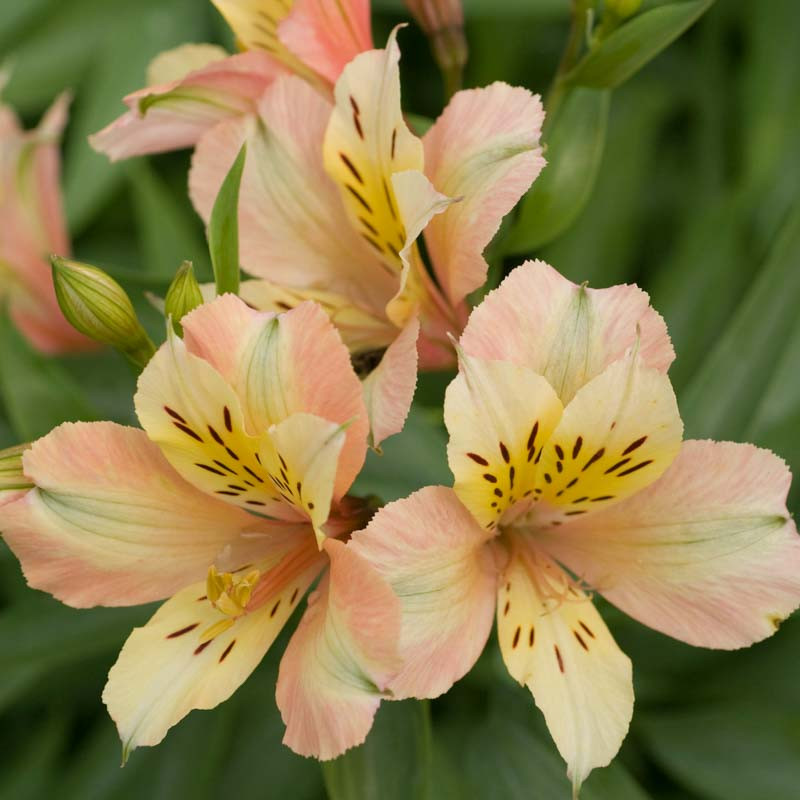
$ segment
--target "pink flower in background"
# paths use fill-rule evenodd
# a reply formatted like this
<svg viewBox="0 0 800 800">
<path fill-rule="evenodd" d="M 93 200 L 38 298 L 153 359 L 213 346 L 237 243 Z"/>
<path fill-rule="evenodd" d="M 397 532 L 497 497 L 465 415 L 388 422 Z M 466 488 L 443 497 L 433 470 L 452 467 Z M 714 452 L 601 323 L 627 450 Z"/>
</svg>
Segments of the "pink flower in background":
<svg viewBox="0 0 800 800">
<path fill-rule="evenodd" d="M 195 152 L 190 179 L 190 194 L 200 214 L 207 221 L 223 179 L 244 141 L 249 145 L 239 202 L 240 258 L 245 271 L 263 280 L 245 282 L 240 293 L 250 304 L 263 309 L 284 309 L 310 298 L 320 303 L 338 327 L 363 376 L 374 445 L 402 428 L 416 382 L 418 326 L 420 367 L 430 369 L 454 364 L 454 353 L 446 334 L 461 331 L 467 315 L 466 295 L 486 282 L 487 265 L 482 253 L 507 215 L 545 164 L 538 144 L 543 114 L 540 100 L 524 89 L 496 83 L 486 88 L 459 92 L 421 140 L 411 132 L 403 118 L 400 99 L 399 50 L 393 33 L 385 49 L 362 53 L 346 66 L 336 84 L 334 104 L 297 77 L 278 77 L 258 101 L 258 116 L 227 120 L 202 139 Z M 416 240 L 422 234 L 432 270 L 425 265 Z"/>
<path fill-rule="evenodd" d="M 128 95 L 124 100 L 130 111 L 89 139 L 92 146 L 113 160 L 193 146 L 221 120 L 255 113 L 257 99 L 278 75 L 297 74 L 327 96 L 345 64 L 357 54 L 372 47 L 369 1 L 363 0 L 212 0 L 230 25 L 243 52 L 232 56 L 220 47 L 206 44 L 187 44 L 157 56 L 148 70 L 147 87 Z"/>
<path fill-rule="evenodd" d="M 9 107 L 0 105 L 0 299 L 7 299 L 12 320 L 25 337 L 38 349 L 50 355 L 94 348 L 94 344 L 73 329 L 62 316 L 53 290 L 49 260 L 50 253 L 69 255 L 70 245 L 61 203 L 59 139 L 67 120 L 69 98 L 63 94 L 47 112 L 36 129 L 29 131 L 23 130 L 15 114 Z"/>
<path fill-rule="evenodd" d="M 649 307 L 648 295 L 631 285 L 594 290 L 572 284 L 542 262 L 529 262 L 516 270 L 473 313 L 461 339 L 460 370 L 445 396 L 445 421 L 450 434 L 448 457 L 455 479 L 455 488 L 429 487 L 382 509 L 350 545 L 374 565 L 399 595 L 403 614 L 400 647 L 405 667 L 388 685 L 395 697 L 436 697 L 471 669 L 488 638 L 495 613 L 501 654 L 511 675 L 531 690 L 567 766 L 576 791 L 592 769 L 610 763 L 626 734 L 633 710 L 632 664 L 616 644 L 590 598 L 593 590 L 644 624 L 694 645 L 732 650 L 766 638 L 800 603 L 800 538 L 785 506 L 791 475 L 779 457 L 749 444 L 682 440 L 682 423 L 666 371 L 674 356 L 663 320 Z"/>
<path fill-rule="evenodd" d="M 32 445 L 23 456 L 24 480 L 36 486 L 2 506 L 0 522 L 5 540 L 20 560 L 29 583 L 76 607 L 132 605 L 170 597 L 144 627 L 133 630 L 109 676 L 104 698 L 128 753 L 137 746 L 158 744 L 169 729 L 194 708 L 211 708 L 226 699 L 250 675 L 317 577 L 321 578 L 282 659 L 276 697 L 287 728 L 284 741 L 298 753 L 329 759 L 364 740 L 387 683 L 399 667 L 396 646 L 400 624 L 398 602 L 377 572 L 341 540 L 369 518 L 366 505 L 344 495 L 364 462 L 368 426 L 360 384 L 350 364 L 348 353 L 326 315 L 310 302 L 280 316 L 256 312 L 231 295 L 225 295 L 182 318 L 185 342 L 172 333 L 140 376 L 135 406 L 144 431 L 107 422 L 64 424 Z M 19 480 L 18 453 L 7 455 L 9 479 Z"/>
</svg>

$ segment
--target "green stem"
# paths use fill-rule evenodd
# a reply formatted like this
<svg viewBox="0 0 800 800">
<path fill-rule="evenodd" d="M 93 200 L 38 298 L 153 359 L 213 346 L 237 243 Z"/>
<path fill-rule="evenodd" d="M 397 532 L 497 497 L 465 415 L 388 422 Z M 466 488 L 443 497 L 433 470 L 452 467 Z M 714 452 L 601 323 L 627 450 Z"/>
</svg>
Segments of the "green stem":
<svg viewBox="0 0 800 800">
<path fill-rule="evenodd" d="M 593 0 L 573 0 L 570 28 L 566 44 L 551 84 L 546 94 L 544 103 L 546 112 L 542 139 L 546 138 L 566 93 L 564 78 L 576 63 L 580 54 L 586 34 L 587 18 L 589 10 L 595 5 Z"/>
</svg>

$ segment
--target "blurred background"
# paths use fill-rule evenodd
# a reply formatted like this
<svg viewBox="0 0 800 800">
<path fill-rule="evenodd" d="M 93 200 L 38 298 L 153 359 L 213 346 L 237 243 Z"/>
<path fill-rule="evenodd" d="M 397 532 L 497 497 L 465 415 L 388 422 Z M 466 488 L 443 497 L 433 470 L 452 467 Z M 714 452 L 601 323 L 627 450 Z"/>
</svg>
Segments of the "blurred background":
<svg viewBox="0 0 800 800">
<path fill-rule="evenodd" d="M 578 131 L 591 139 L 575 169 L 585 206 L 542 233 L 534 206 L 521 212 L 531 219 L 531 235 L 517 236 L 497 268 L 506 271 L 530 255 L 545 259 L 572 279 L 600 287 L 626 281 L 642 284 L 666 319 L 679 357 L 671 370 L 688 436 L 752 441 L 776 451 L 800 473 L 800 59 L 800 5 L 794 0 L 718 0 L 696 25 L 610 96 L 610 104 Z M 256 798 L 555 800 L 571 796 L 564 770 L 528 693 L 509 679 L 493 641 L 474 670 L 446 696 L 429 704 L 384 704 L 369 743 L 324 768 L 285 749 L 273 694 L 278 659 L 287 639 L 286 631 L 262 665 L 229 702 L 211 712 L 193 712 L 158 748 L 138 750 L 122 770 L 117 734 L 99 699 L 107 672 L 130 629 L 146 620 L 153 608 L 73 611 L 26 587 L 14 557 L 0 543 L 0 798 L 33 799 L 213 798 L 229 792 Z M 146 65 L 157 52 L 188 41 L 232 44 L 225 24 L 206 0 L 0 0 L 0 59 L 14 67 L 4 98 L 32 125 L 57 93 L 67 89 L 75 96 L 63 150 L 66 207 L 77 258 L 106 268 L 130 290 L 160 341 L 162 323 L 144 300 L 145 290 L 162 295 L 181 260 L 192 259 L 201 278 L 211 277 L 203 230 L 186 197 L 187 153 L 110 164 L 88 148 L 85 138 L 120 114 L 122 95 L 143 85 Z M 635 664 L 636 704 L 631 731 L 615 764 L 590 776 L 581 795 L 587 800 L 796 800 L 800 795 L 800 619 L 788 619 L 774 638 L 743 652 L 722 653 L 693 649 L 639 626 L 605 605 L 609 626 Z M 31 440 L 65 419 L 111 419 L 133 423 L 134 374 L 116 353 L 48 360 L 35 355 L 4 321 L 0 325 L 0 447 Z M 568 0 L 466 0 L 469 87 L 500 79 L 545 92 L 568 34 Z M 440 405 L 449 374 L 423 377 L 408 429 L 387 443 L 383 459 L 372 456 L 356 489 L 394 499 L 428 483 L 450 483 Z M 431 118 L 441 111 L 442 85 L 422 32 L 412 26 L 401 33 L 404 107 Z M 380 46 L 393 24 L 408 17 L 399 0 L 375 0 L 374 35 Z M 800 482 L 796 482 L 791 508 L 800 502 Z"/>
</svg>

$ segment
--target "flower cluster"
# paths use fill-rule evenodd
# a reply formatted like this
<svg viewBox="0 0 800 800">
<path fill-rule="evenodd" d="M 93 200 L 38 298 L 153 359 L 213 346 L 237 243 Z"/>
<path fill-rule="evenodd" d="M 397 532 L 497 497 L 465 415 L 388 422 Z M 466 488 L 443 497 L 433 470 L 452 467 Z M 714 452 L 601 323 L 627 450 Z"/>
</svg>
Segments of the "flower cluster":
<svg viewBox="0 0 800 800">
<path fill-rule="evenodd" d="M 664 322 L 634 285 L 595 289 L 572 283 L 542 261 L 521 264 L 470 313 L 466 296 L 487 282 L 486 246 L 544 165 L 539 139 L 544 114 L 538 96 L 502 83 L 457 93 L 421 139 L 403 117 L 396 31 L 383 49 L 374 49 L 364 0 L 296 0 L 292 3 L 215 0 L 244 51 L 232 56 L 212 46 L 188 45 L 160 56 L 151 67 L 150 87 L 125 98 L 130 111 L 91 140 L 113 159 L 192 145 L 191 199 L 207 223 L 232 163 L 247 144 L 238 208 L 240 264 L 249 275 L 237 296 L 187 284 L 193 310 L 168 323 L 166 342 L 145 354 L 134 403 L 141 429 L 103 422 L 66 423 L 32 444 L 0 453 L 0 529 L 32 585 L 77 608 L 165 601 L 146 625 L 133 631 L 109 674 L 104 698 L 126 751 L 157 743 L 191 710 L 219 705 L 248 677 L 305 599 L 304 610 L 282 657 L 276 692 L 288 747 L 327 760 L 364 741 L 381 700 L 438 697 L 472 668 L 495 629 L 509 675 L 531 690 L 577 789 L 592 769 L 609 763 L 621 745 L 633 713 L 632 668 L 591 600 L 594 592 L 649 627 L 697 646 L 734 649 L 768 637 L 800 603 L 800 539 L 785 506 L 791 476 L 779 457 L 750 445 L 682 440 L 683 426 L 667 371 L 675 355 Z M 67 239 L 56 206 L 56 137 L 65 119 L 61 100 L 34 134 L 22 134 L 7 110 L 0 111 L 0 215 L 21 238 L 0 250 L 0 266 L 9 268 L 13 318 L 34 343 L 50 351 L 86 344 L 59 315 L 40 260 L 50 249 L 66 255 Z M 414 393 L 418 369 L 457 369 L 443 404 L 453 487 L 431 486 L 383 507 L 348 493 L 371 446 L 402 430 Z"/>
</svg>

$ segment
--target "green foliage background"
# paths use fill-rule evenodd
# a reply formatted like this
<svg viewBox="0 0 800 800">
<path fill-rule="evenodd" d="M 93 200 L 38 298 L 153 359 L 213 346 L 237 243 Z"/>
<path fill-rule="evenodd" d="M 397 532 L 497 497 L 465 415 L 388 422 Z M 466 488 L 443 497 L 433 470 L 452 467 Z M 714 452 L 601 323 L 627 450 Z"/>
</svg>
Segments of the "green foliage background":
<svg viewBox="0 0 800 800">
<path fill-rule="evenodd" d="M 532 228 L 510 238 L 516 254 L 501 261 L 506 271 L 530 254 L 547 260 L 571 278 L 598 286 L 634 281 L 646 288 L 668 323 L 679 356 L 671 372 L 689 436 L 753 441 L 776 451 L 800 472 L 800 75 L 797 47 L 800 7 L 796 0 L 719 0 L 694 28 L 612 94 L 606 136 L 591 117 L 572 133 L 584 137 L 588 157 L 572 166 L 588 204 L 554 239 Z M 106 673 L 130 628 L 146 620 L 152 608 L 74 611 L 26 588 L 13 555 L 0 545 L 0 797 L 122 800 L 129 798 L 215 798 L 229 791 L 248 798 L 367 800 L 477 798 L 489 800 L 556 800 L 570 796 L 564 771 L 529 695 L 508 678 L 493 642 L 472 673 L 446 696 L 429 704 L 384 704 L 368 744 L 323 769 L 281 747 L 282 725 L 274 703 L 275 671 L 287 634 L 233 699 L 212 712 L 193 712 L 158 749 L 137 751 L 123 770 L 116 733 L 99 699 Z M 202 227 L 186 199 L 187 153 L 111 165 L 90 150 L 85 138 L 120 113 L 122 95 L 142 85 L 146 64 L 159 51 L 186 41 L 231 41 L 224 25 L 207 0 L 0 0 L 0 51 L 15 67 L 5 98 L 32 124 L 58 91 L 74 92 L 73 112 L 65 143 L 66 204 L 77 258 L 105 267 L 128 287 L 158 341 L 164 325 L 143 299 L 145 289 L 162 294 L 182 259 L 191 258 L 201 278 L 211 277 Z M 615 764 L 590 776 L 582 796 L 587 800 L 795 800 L 800 794 L 800 619 L 788 620 L 774 638 L 749 650 L 727 654 L 696 650 L 643 628 L 605 606 L 611 628 L 634 662 L 637 702 L 631 731 Z M 0 330 L 0 447 L 36 437 L 64 419 L 109 418 L 131 423 L 135 375 L 115 353 L 47 361 L 32 353 L 5 321 Z M 470 86 L 501 79 L 545 91 L 567 34 L 568 0 L 467 0 Z M 449 482 L 439 404 L 448 375 L 423 378 L 408 429 L 371 460 L 357 488 L 392 500 L 426 483 Z M 441 107 L 441 84 L 420 31 L 410 28 L 401 34 L 405 110 L 434 117 Z M 405 13 L 397 0 L 376 0 L 375 32 L 378 43 Z M 523 212 L 533 227 L 541 207 Z"/>
</svg>

